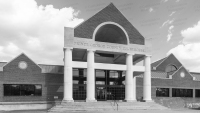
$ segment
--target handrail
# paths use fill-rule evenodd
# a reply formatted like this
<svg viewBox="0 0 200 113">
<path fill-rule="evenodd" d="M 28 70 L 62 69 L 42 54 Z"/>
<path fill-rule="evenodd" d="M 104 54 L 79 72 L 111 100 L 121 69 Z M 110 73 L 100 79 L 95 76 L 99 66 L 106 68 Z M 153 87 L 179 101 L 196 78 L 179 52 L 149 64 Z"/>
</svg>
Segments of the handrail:
<svg viewBox="0 0 200 113">
<path fill-rule="evenodd" d="M 117 106 L 117 112 L 118 110 L 118 104 L 116 100 L 115 99 L 115 95 L 111 94 L 113 102 L 114 102 L 114 107 L 116 103 Z M 114 98 L 114 99 L 113 100 L 113 98 Z"/>
</svg>

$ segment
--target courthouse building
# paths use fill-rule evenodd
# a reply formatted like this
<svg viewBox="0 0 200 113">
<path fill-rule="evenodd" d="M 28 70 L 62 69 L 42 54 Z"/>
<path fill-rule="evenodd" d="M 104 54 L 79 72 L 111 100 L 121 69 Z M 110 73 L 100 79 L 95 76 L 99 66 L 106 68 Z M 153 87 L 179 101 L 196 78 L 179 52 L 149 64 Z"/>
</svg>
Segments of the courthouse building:
<svg viewBox="0 0 200 113">
<path fill-rule="evenodd" d="M 79 25 L 74 28 L 64 28 L 64 66 L 40 64 L 38 64 L 33 61 L 23 53 L 13 59 L 9 62 L 0 62 L 0 102 L 14 102 L 37 101 L 53 101 L 56 99 L 66 102 L 82 101 L 91 102 L 111 100 L 113 99 L 118 100 L 123 100 L 129 102 L 133 102 L 141 99 L 146 102 L 151 101 L 159 97 L 181 97 L 196 98 L 200 97 L 200 74 L 188 72 L 175 56 L 172 54 L 167 57 L 152 63 L 151 62 L 151 52 L 150 45 L 134 26 L 130 23 L 118 9 L 112 4 L 112 3 Z M 143 65 L 139 65 L 139 62 L 143 62 Z"/>
</svg>

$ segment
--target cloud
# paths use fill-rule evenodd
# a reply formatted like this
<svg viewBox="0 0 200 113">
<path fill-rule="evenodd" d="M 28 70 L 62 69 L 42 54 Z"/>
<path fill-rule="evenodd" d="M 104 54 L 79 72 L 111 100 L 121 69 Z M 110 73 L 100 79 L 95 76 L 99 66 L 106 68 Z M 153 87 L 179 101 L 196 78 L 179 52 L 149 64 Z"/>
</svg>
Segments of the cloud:
<svg viewBox="0 0 200 113">
<path fill-rule="evenodd" d="M 22 52 L 26 54 L 36 62 L 38 63 L 55 64 L 63 64 L 63 52 L 64 38 L 63 34 L 64 30 L 64 26 L 73 27 L 77 25 L 84 20 L 76 17 L 80 12 L 75 10 L 71 7 L 59 9 L 54 8 L 53 5 L 41 6 L 37 5 L 36 1 L 32 0 L 0 0 L 0 57 L 1 61 L 9 61 L 16 56 Z"/>
<path fill-rule="evenodd" d="M 172 34 L 172 29 L 175 27 L 173 25 L 169 27 L 168 32 L 167 38 L 167 42 L 171 40 Z"/>
<path fill-rule="evenodd" d="M 198 72 L 200 72 L 199 69 L 200 71 L 200 51 L 199 53 L 200 47 L 200 43 L 196 43 L 192 44 L 189 44 L 185 45 L 181 44 L 170 50 L 167 54 L 173 53 L 180 61 L 185 67 L 191 71 Z"/>
<path fill-rule="evenodd" d="M 160 2 L 164 2 L 164 3 L 169 1 L 167 0 L 163 0 Z"/>
<path fill-rule="evenodd" d="M 168 20 L 164 22 L 160 28 L 161 28 L 168 25 L 172 24 L 174 21 L 174 19 L 170 20 Z"/>
<path fill-rule="evenodd" d="M 192 27 L 190 27 L 186 29 L 181 31 L 181 36 L 182 34 L 183 38 L 182 44 L 180 44 L 177 46 L 171 49 L 168 53 L 168 54 L 173 53 L 184 65 L 187 68 L 191 71 L 198 72 L 200 72 L 200 51 L 199 53 L 200 47 L 200 20 L 197 24 Z"/>
<path fill-rule="evenodd" d="M 169 16 L 172 16 L 175 12 L 174 10 Z"/>
<path fill-rule="evenodd" d="M 149 9 L 149 12 L 155 11 L 154 10 L 151 6 Z"/>
<path fill-rule="evenodd" d="M 183 42 L 183 43 L 187 44 L 188 43 L 198 43 L 196 42 L 200 43 L 200 20 L 197 24 L 192 27 L 190 27 L 186 29 L 181 31 L 181 35 L 184 37 Z"/>
<path fill-rule="evenodd" d="M 180 0 L 176 0 L 176 2 L 180 2 Z"/>
</svg>

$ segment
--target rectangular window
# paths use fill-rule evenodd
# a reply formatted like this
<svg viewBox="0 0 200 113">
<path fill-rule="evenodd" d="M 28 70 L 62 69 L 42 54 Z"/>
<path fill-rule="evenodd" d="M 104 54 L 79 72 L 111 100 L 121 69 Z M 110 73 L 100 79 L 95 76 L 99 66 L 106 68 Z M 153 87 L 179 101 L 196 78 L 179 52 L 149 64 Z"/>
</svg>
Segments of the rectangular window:
<svg viewBox="0 0 200 113">
<path fill-rule="evenodd" d="M 4 96 L 41 96 L 42 94 L 42 85 L 37 85 L 21 84 L 4 84 Z"/>
<path fill-rule="evenodd" d="M 169 97 L 169 88 L 156 88 L 156 97 Z"/>
<path fill-rule="evenodd" d="M 173 88 L 172 91 L 172 97 L 193 97 L 193 90 L 191 89 L 181 89 Z"/>
<path fill-rule="evenodd" d="M 195 97 L 200 97 L 200 89 L 196 89 L 196 90 L 195 93 L 196 91 Z"/>
</svg>

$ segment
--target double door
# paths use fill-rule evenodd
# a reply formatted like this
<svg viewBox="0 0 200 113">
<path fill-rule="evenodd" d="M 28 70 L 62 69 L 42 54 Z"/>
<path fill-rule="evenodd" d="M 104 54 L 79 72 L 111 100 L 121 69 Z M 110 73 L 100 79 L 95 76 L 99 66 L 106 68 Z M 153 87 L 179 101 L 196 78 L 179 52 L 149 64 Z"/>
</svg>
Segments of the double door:
<svg viewBox="0 0 200 113">
<path fill-rule="evenodd" d="M 122 71 L 105 70 L 97 70 L 95 71 L 96 75 L 96 82 L 95 80 L 96 84 L 96 98 L 98 101 L 109 100 L 117 99 L 120 100 L 124 93 L 124 85 L 121 83 L 124 81 L 124 77 L 122 77 Z"/>
</svg>

